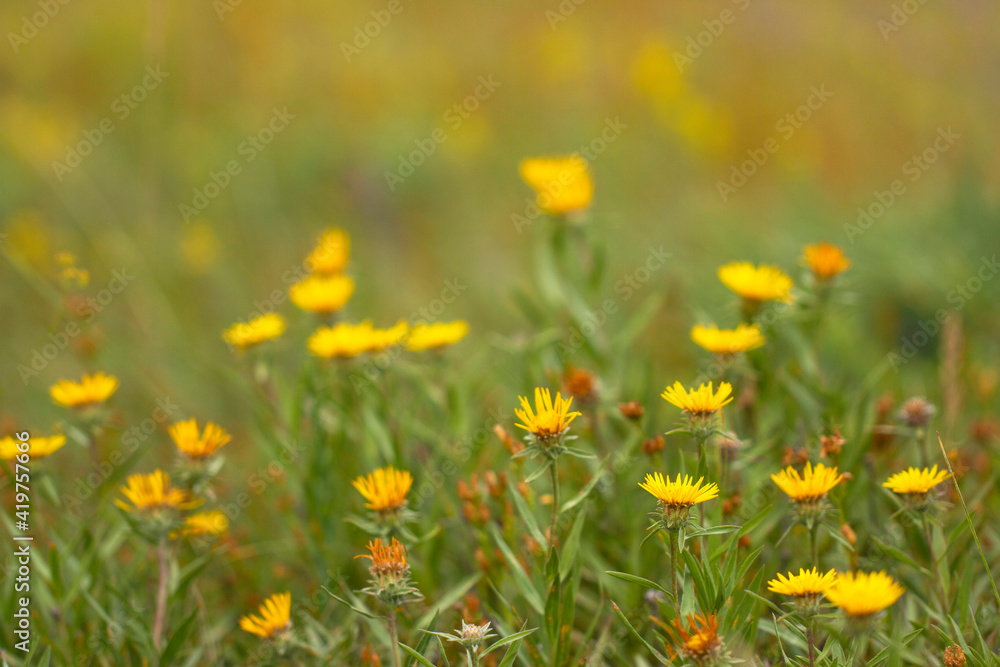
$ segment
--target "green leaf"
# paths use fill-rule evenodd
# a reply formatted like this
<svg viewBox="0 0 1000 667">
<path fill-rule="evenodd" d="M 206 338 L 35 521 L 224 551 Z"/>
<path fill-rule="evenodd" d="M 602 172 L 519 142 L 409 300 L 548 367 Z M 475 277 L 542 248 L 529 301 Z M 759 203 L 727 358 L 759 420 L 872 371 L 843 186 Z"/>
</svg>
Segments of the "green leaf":
<svg viewBox="0 0 1000 667">
<path fill-rule="evenodd" d="M 605 574 L 624 581 L 641 586 L 648 589 L 652 589 L 665 594 L 672 604 L 674 602 L 672 593 L 656 582 L 634 575 L 626 573 L 614 571 L 606 571 Z"/>
<path fill-rule="evenodd" d="M 644 639 L 632 625 L 627 618 L 614 601 L 612 601 L 612 606 L 615 612 L 626 626 L 633 636 L 637 638 L 657 659 L 662 664 L 667 664 L 668 662 L 665 656 L 655 649 L 649 642 Z"/>
<path fill-rule="evenodd" d="M 525 524 L 525 526 L 533 539 L 540 545 L 543 550 L 548 549 L 548 542 L 535 517 L 523 496 L 518 489 L 516 485 L 511 485 L 509 489 L 514 505 Z"/>
<path fill-rule="evenodd" d="M 529 635 L 537 630 L 537 628 L 531 628 L 533 629 L 523 630 L 499 640 L 481 652 L 480 656 L 484 656 L 501 647 L 520 640 Z"/>
<path fill-rule="evenodd" d="M 178 653 L 194 627 L 194 623 L 197 617 L 199 609 L 195 608 L 182 623 L 170 639 L 160 658 L 159 667 L 168 667 Z"/>
<path fill-rule="evenodd" d="M 577 495 L 563 504 L 559 510 L 560 514 L 570 511 L 584 501 L 590 494 L 603 477 L 604 473 L 604 468 L 610 456 L 610 454 L 603 459 L 599 465 L 598 471 L 593 477 L 581 490 Z"/>
<path fill-rule="evenodd" d="M 544 605 L 540 596 L 528 575 L 522 567 L 520 562 L 515 555 L 500 533 L 496 525 L 490 525 L 490 530 L 497 545 L 508 564 L 518 590 L 532 608 L 539 614 L 544 614 Z"/>
<path fill-rule="evenodd" d="M 437 667 L 415 650 L 400 641 L 399 646 L 420 664 L 426 667 Z"/>
</svg>

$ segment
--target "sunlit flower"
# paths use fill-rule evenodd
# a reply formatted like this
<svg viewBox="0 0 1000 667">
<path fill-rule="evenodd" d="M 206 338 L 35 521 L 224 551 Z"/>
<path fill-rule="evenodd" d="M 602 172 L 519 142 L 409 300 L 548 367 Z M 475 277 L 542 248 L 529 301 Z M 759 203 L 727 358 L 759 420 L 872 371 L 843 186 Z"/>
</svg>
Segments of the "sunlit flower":
<svg viewBox="0 0 1000 667">
<path fill-rule="evenodd" d="M 223 534 L 228 529 L 229 523 L 227 516 L 221 510 L 211 510 L 213 511 L 195 513 L 186 517 L 184 523 L 179 532 L 182 536 L 217 536 Z"/>
<path fill-rule="evenodd" d="M 354 282 L 351 278 L 338 274 L 328 276 L 318 275 L 312 275 L 293 285 L 289 290 L 289 296 L 295 305 L 304 310 L 317 313 L 330 313 L 340 310 L 348 301 L 354 292 L 355 286 Z"/>
<path fill-rule="evenodd" d="M 453 344 L 465 337 L 469 329 L 468 323 L 461 320 L 445 323 L 419 324 L 413 327 L 406 342 L 407 349 L 414 351 L 423 351 L 431 349 L 435 349 Z"/>
<path fill-rule="evenodd" d="M 884 571 L 874 573 L 852 572 L 838 574 L 834 584 L 826 592 L 827 599 L 842 610 L 847 616 L 858 618 L 871 616 L 891 606 L 906 591 Z"/>
<path fill-rule="evenodd" d="M 212 455 L 231 440 L 230 434 L 220 427 L 210 422 L 206 423 L 203 432 L 199 433 L 197 421 L 193 418 L 188 420 L 176 423 L 170 426 L 168 430 L 169 434 L 180 451 L 193 459 L 202 459 Z"/>
<path fill-rule="evenodd" d="M 239 622 L 241 628 L 248 632 L 259 636 L 265 639 L 269 639 L 291 628 L 291 594 L 287 592 L 273 595 L 259 606 L 259 615 L 249 614 L 242 617 Z"/>
<path fill-rule="evenodd" d="M 379 539 L 371 540 L 367 546 L 369 553 L 356 556 L 356 558 L 368 558 L 371 562 L 369 572 L 371 577 L 369 587 L 363 591 L 378 598 L 387 604 L 397 604 L 408 599 L 417 599 L 422 597 L 418 591 L 412 587 L 409 580 L 410 568 L 405 547 L 393 537 L 389 543 Z"/>
<path fill-rule="evenodd" d="M 373 350 L 379 344 L 385 342 L 387 335 L 377 333 L 371 322 L 367 320 L 356 325 L 345 323 L 340 323 L 330 327 L 321 327 L 314 332 L 307 341 L 307 346 L 311 353 L 315 356 L 327 359 L 336 358 L 351 358 Z M 402 332 L 401 338 L 406 332 Z"/>
<path fill-rule="evenodd" d="M 801 569 L 797 575 L 790 572 L 787 577 L 778 573 L 777 578 L 768 582 L 768 590 L 777 593 L 796 597 L 813 596 L 822 596 L 834 583 L 838 574 L 832 569 L 823 575 L 814 567 L 809 570 Z"/>
<path fill-rule="evenodd" d="M 229 344 L 239 349 L 244 349 L 260 343 L 278 338 L 286 329 L 285 319 L 275 313 L 269 313 L 252 319 L 247 322 L 238 322 L 223 332 L 223 339 Z"/>
<path fill-rule="evenodd" d="M 790 466 L 776 475 L 772 474 L 771 478 L 788 497 L 795 501 L 807 501 L 822 498 L 843 479 L 843 475 L 839 474 L 836 467 L 826 467 L 822 462 L 814 468 L 808 461 L 802 474 Z"/>
<path fill-rule="evenodd" d="M 719 268 L 718 273 L 719 279 L 730 289 L 747 301 L 759 303 L 764 301 L 773 300 L 784 302 L 791 302 L 792 280 L 778 268 L 771 266 L 763 265 L 756 267 L 750 262 L 733 262 Z"/>
<path fill-rule="evenodd" d="M 692 328 L 691 337 L 694 342 L 701 347 L 716 354 L 729 355 L 746 352 L 763 346 L 766 342 L 758 325 L 749 325 L 741 323 L 734 329 L 719 329 L 715 324 L 710 327 L 697 325 Z"/>
<path fill-rule="evenodd" d="M 31 459 L 35 459 L 47 457 L 64 446 L 67 438 L 62 434 L 57 434 L 47 437 L 39 437 L 31 436 L 28 441 L 28 452 L 21 452 L 18 446 L 21 441 L 7 435 L 0 440 L 0 458 L 7 460 L 14 460 L 19 453 L 27 453 Z"/>
<path fill-rule="evenodd" d="M 325 231 L 320 237 L 315 248 L 307 257 L 305 261 L 306 268 L 314 273 L 326 275 L 340 273 L 345 269 L 350 257 L 350 237 L 344 230 L 337 228 L 332 228 Z"/>
<path fill-rule="evenodd" d="M 936 464 L 930 469 L 919 469 L 911 467 L 904 471 L 892 475 L 883 485 L 898 494 L 909 494 L 921 495 L 926 494 L 938 484 L 951 476 L 946 470 L 939 471 Z"/>
<path fill-rule="evenodd" d="M 120 499 L 116 499 L 116 505 L 125 510 L 131 512 L 135 510 L 146 511 L 152 511 L 162 509 L 188 509 L 198 506 L 202 501 L 193 499 L 189 491 L 177 488 L 172 488 L 169 475 L 160 469 L 148 474 L 133 474 L 128 477 L 126 485 L 121 487 L 121 491 L 131 505 Z"/>
<path fill-rule="evenodd" d="M 523 160 L 520 165 L 520 173 L 523 180 L 535 190 L 538 206 L 550 214 L 559 215 L 586 208 L 591 202 L 593 195 L 593 186 L 586 162 L 580 155 L 573 155 L 568 157 L 534 158 Z"/>
<path fill-rule="evenodd" d="M 668 476 L 665 480 L 662 474 L 658 473 L 647 474 L 644 481 L 638 485 L 657 498 L 660 503 L 669 506 L 675 506 L 689 507 L 716 498 L 719 492 L 719 486 L 714 483 L 703 485 L 704 478 L 699 478 L 696 483 L 691 476 L 682 476 L 678 474 L 677 479 L 672 482 Z"/>
<path fill-rule="evenodd" d="M 366 476 L 362 476 L 352 481 L 352 485 L 368 501 L 365 507 L 380 512 L 393 512 L 403 507 L 406 503 L 406 497 L 412 485 L 413 479 L 411 474 L 407 471 L 395 470 L 392 466 L 377 469 Z"/>
<path fill-rule="evenodd" d="M 715 614 L 705 614 L 693 615 L 689 614 L 687 618 L 687 628 L 680 617 L 673 619 L 671 631 L 672 638 L 676 646 L 676 653 L 686 660 L 699 667 L 715 665 L 723 651 L 723 643 L 718 634 L 718 622 Z"/>
<path fill-rule="evenodd" d="M 84 375 L 79 383 L 64 379 L 59 380 L 56 384 L 50 387 L 50 395 L 57 404 L 67 407 L 82 407 L 106 401 L 117 390 L 119 383 L 118 378 L 101 372 L 91 375 Z"/>
<path fill-rule="evenodd" d="M 724 382 L 720 383 L 718 391 L 713 391 L 713 383 L 703 384 L 696 390 L 686 390 L 680 382 L 676 382 L 673 386 L 668 388 L 661 394 L 662 398 L 693 416 L 705 416 L 713 414 L 734 399 L 730 395 L 733 387 L 728 383 Z"/>
<path fill-rule="evenodd" d="M 806 245 L 805 250 L 805 261 L 818 280 L 829 280 L 851 267 L 851 261 L 845 257 L 841 248 L 827 242 L 814 245 Z"/>
<path fill-rule="evenodd" d="M 573 398 L 563 399 L 558 391 L 553 402 L 549 388 L 536 388 L 534 392 L 534 410 L 526 397 L 519 397 L 521 408 L 515 410 L 515 414 L 522 422 L 515 425 L 527 431 L 540 441 L 546 441 L 561 434 L 581 412 L 569 412 Z"/>
</svg>

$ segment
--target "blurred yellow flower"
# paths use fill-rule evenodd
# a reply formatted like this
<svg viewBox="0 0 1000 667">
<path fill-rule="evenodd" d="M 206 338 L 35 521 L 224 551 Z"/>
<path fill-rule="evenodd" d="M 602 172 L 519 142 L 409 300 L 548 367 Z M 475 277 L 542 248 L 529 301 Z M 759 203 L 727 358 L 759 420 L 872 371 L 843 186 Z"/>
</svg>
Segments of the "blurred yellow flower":
<svg viewBox="0 0 1000 667">
<path fill-rule="evenodd" d="M 883 485 L 898 494 L 926 494 L 938 484 L 951 476 L 946 470 L 938 471 L 937 464 L 930 469 L 925 468 L 921 470 L 911 467 L 904 471 L 892 475 Z"/>
<path fill-rule="evenodd" d="M 719 492 L 719 486 L 714 483 L 703 485 L 704 478 L 699 478 L 696 483 L 692 477 L 678 475 L 675 481 L 671 481 L 669 476 L 665 479 L 661 473 L 646 474 L 644 482 L 639 483 L 639 486 L 657 498 L 659 502 L 671 507 L 689 507 L 717 497 Z"/>
<path fill-rule="evenodd" d="M 834 584 L 826 591 L 826 596 L 833 604 L 842 609 L 847 616 L 857 618 L 868 617 L 889 607 L 906 591 L 884 571 L 875 573 L 855 572 L 842 573 L 838 575 Z"/>
<path fill-rule="evenodd" d="M 260 615 L 250 614 L 240 617 L 239 624 L 241 629 L 265 639 L 268 639 L 290 628 L 291 624 L 290 616 L 291 612 L 291 592 L 273 595 L 262 603 L 258 609 Z"/>
<path fill-rule="evenodd" d="M 315 356 L 327 359 L 334 358 L 350 358 L 375 349 L 381 345 L 385 346 L 394 336 L 401 340 L 405 335 L 405 330 L 390 334 L 388 330 L 375 330 L 370 321 L 366 320 L 360 324 L 354 325 L 346 323 L 340 323 L 332 327 L 321 327 L 314 332 L 307 341 L 307 346 L 310 352 Z"/>
<path fill-rule="evenodd" d="M 522 161 L 520 165 L 520 173 L 523 180 L 536 191 L 537 205 L 551 215 L 559 215 L 586 208 L 591 202 L 593 195 L 593 186 L 586 162 L 580 155 L 573 155 L 568 157 L 532 158 Z"/>
<path fill-rule="evenodd" d="M 807 461 L 802 475 L 791 466 L 776 475 L 772 474 L 771 478 L 780 489 L 794 501 L 805 501 L 818 499 L 824 496 L 843 479 L 843 475 L 839 474 L 836 467 L 828 468 L 822 462 L 814 468 L 811 463 Z"/>
<path fill-rule="evenodd" d="M 286 323 L 283 317 L 275 313 L 270 313 L 254 318 L 247 322 L 238 322 L 223 332 L 223 339 L 229 344 L 239 349 L 244 349 L 280 337 L 286 329 Z"/>
<path fill-rule="evenodd" d="M 792 301 L 791 290 L 793 283 L 789 277 L 776 267 L 764 265 L 757 267 L 748 262 L 733 262 L 719 268 L 718 273 L 719 279 L 730 289 L 746 300 L 756 302 L 775 300 L 788 303 Z"/>
<path fill-rule="evenodd" d="M 199 430 L 196 420 L 194 418 L 176 423 L 169 427 L 168 431 L 170 436 L 180 451 L 192 459 L 202 459 L 212 455 L 231 440 L 230 434 L 216 424 L 209 422 L 205 425 L 203 432 L 199 434 Z"/>
<path fill-rule="evenodd" d="M 84 375 L 79 383 L 64 379 L 59 380 L 56 384 L 50 387 L 50 395 L 56 403 L 65 407 L 81 407 L 106 401 L 117 390 L 119 383 L 118 378 L 101 372 L 91 375 Z"/>
<path fill-rule="evenodd" d="M 823 595 L 833 585 L 837 577 L 836 571 L 832 569 L 824 574 L 819 573 L 818 568 L 814 567 L 809 570 L 801 569 L 797 575 L 788 572 L 788 578 L 778 573 L 777 578 L 768 582 L 768 590 L 780 594 L 798 597 Z"/>
<path fill-rule="evenodd" d="M 317 313 L 330 313 L 340 310 L 348 301 L 354 292 L 355 284 L 352 279 L 342 275 L 336 274 L 328 276 L 312 275 L 293 285 L 289 290 L 289 296 L 295 305 L 304 310 Z"/>
<path fill-rule="evenodd" d="M 413 327 L 407 340 L 407 348 L 412 351 L 422 351 L 438 348 L 456 343 L 468 333 L 469 327 L 467 322 L 460 320 L 447 323 L 421 324 Z"/>
<path fill-rule="evenodd" d="M 554 402 L 548 388 L 536 388 L 534 392 L 534 411 L 526 397 L 519 397 L 522 409 L 515 409 L 515 414 L 522 421 L 515 425 L 529 432 L 542 441 L 560 435 L 577 416 L 583 414 L 579 412 L 568 412 L 574 398 L 563 399 L 558 391 Z"/>
<path fill-rule="evenodd" d="M 715 354 L 728 355 L 746 352 L 763 346 L 766 341 L 758 325 L 749 325 L 742 323 L 735 329 L 720 329 L 715 325 L 708 327 L 701 325 L 694 326 L 691 331 L 691 338 L 697 345 Z"/>
<path fill-rule="evenodd" d="M 148 474 L 135 474 L 128 477 L 126 485 L 121 487 L 121 491 L 131 504 L 131 506 L 120 499 L 115 500 L 116 505 L 126 511 L 151 511 L 159 509 L 188 509 L 200 505 L 202 501 L 192 498 L 189 491 L 171 487 L 169 475 L 160 469 Z"/>
<path fill-rule="evenodd" d="M 64 446 L 67 438 L 62 434 L 56 434 L 48 437 L 30 437 L 28 443 L 29 447 L 27 453 L 31 459 L 47 457 Z M 5 436 L 0 441 L 0 458 L 7 460 L 14 460 L 18 454 L 22 453 L 18 446 L 21 441 L 17 440 L 10 436 Z"/>
<path fill-rule="evenodd" d="M 409 472 L 397 470 L 391 467 L 379 468 L 366 476 L 362 476 L 352 481 L 352 485 L 368 501 L 365 507 L 381 512 L 389 512 L 397 510 L 406 504 L 406 496 L 412 485 L 413 479 Z"/>
<path fill-rule="evenodd" d="M 400 321 L 395 325 L 386 329 L 373 329 L 369 346 L 368 351 L 374 352 L 378 352 L 399 344 L 406 338 L 410 330 L 408 322 Z"/>
<path fill-rule="evenodd" d="M 841 248 L 827 242 L 814 245 L 806 245 L 805 250 L 805 260 L 815 276 L 820 280 L 828 280 L 848 269 L 851 265 L 851 261 L 845 257 Z"/>
<path fill-rule="evenodd" d="M 203 219 L 191 224 L 185 225 L 179 245 L 181 254 L 187 266 L 194 271 L 200 273 L 206 271 L 218 258 L 220 244 L 211 224 Z"/>
<path fill-rule="evenodd" d="M 316 246 L 308 256 L 305 261 L 306 268 L 313 273 L 324 275 L 341 273 L 346 267 L 349 261 L 350 251 L 350 237 L 344 230 L 337 228 L 332 228 L 325 231 L 320 237 Z"/>
<path fill-rule="evenodd" d="M 217 536 L 225 533 L 229 526 L 229 521 L 225 514 L 219 510 L 211 510 L 213 511 L 195 513 L 186 517 L 184 523 L 179 532 L 181 536 Z"/>
<path fill-rule="evenodd" d="M 713 392 L 713 383 L 703 384 L 696 390 L 686 390 L 680 382 L 676 382 L 672 387 L 667 387 L 661 396 L 670 403 L 680 408 L 690 415 L 697 416 L 705 416 L 713 414 L 734 399 L 730 396 L 733 387 L 727 382 L 720 383 L 718 391 Z"/>
</svg>

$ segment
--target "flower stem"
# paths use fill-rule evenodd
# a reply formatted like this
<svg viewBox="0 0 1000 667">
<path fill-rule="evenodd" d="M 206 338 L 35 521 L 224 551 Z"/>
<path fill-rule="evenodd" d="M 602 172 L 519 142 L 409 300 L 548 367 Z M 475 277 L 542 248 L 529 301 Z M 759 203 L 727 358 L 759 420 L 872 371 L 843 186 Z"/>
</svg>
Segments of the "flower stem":
<svg viewBox="0 0 1000 667">
<path fill-rule="evenodd" d="M 812 617 L 810 617 L 807 624 L 807 635 L 808 651 L 809 667 L 814 667 L 815 663 L 815 646 L 814 625 L 814 621 Z"/>
<path fill-rule="evenodd" d="M 153 632 L 153 644 L 157 651 L 161 648 L 166 617 L 167 583 L 169 573 L 167 559 L 167 536 L 163 535 L 160 540 L 157 550 L 159 571 L 159 576 Z"/>
<path fill-rule="evenodd" d="M 392 647 L 393 667 L 400 667 L 399 643 L 397 625 L 397 613 L 396 608 L 393 604 L 390 609 L 388 617 L 388 626 Z"/>
<path fill-rule="evenodd" d="M 556 531 L 560 504 L 559 495 L 559 487 L 557 467 L 554 460 L 550 467 L 550 472 L 552 488 L 552 514 L 549 535 L 549 539 L 550 549 L 555 549 L 556 535 Z"/>
<path fill-rule="evenodd" d="M 670 547 L 670 573 L 671 591 L 673 598 L 676 613 L 678 618 L 680 617 L 680 601 L 678 597 L 677 582 L 677 572 L 678 545 L 677 530 L 668 530 Z"/>
<path fill-rule="evenodd" d="M 818 549 L 817 539 L 818 525 L 814 520 L 809 527 L 810 545 L 810 556 L 813 564 L 817 569 L 819 568 Z"/>
<path fill-rule="evenodd" d="M 928 545 L 930 560 L 930 569 L 932 577 L 936 583 L 936 591 L 939 596 L 941 605 L 941 613 L 946 615 L 948 611 L 947 596 L 941 579 L 937 574 L 937 559 L 933 543 L 933 539 L 930 527 L 930 523 L 926 515 L 921 515 L 921 521 L 923 525 L 924 535 Z"/>
</svg>

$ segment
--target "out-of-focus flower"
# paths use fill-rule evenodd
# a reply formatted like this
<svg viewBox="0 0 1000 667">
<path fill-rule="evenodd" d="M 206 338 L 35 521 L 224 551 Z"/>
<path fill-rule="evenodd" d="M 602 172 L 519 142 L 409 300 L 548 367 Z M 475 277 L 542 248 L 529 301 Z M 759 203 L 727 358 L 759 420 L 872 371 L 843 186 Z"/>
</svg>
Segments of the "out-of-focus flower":
<svg viewBox="0 0 1000 667">
<path fill-rule="evenodd" d="M 840 573 L 833 585 L 826 592 L 826 597 L 849 617 L 858 618 L 869 617 L 891 606 L 906 591 L 884 571 L 875 573 L 855 572 Z"/>
<path fill-rule="evenodd" d="M 337 358 L 350 358 L 373 350 L 379 345 L 385 345 L 388 341 L 388 334 L 380 334 L 373 326 L 371 322 L 367 320 L 356 325 L 345 323 L 340 323 L 332 327 L 322 327 L 312 334 L 307 342 L 307 347 L 313 355 L 326 359 Z M 405 336 L 405 331 L 398 332 L 397 342 Z"/>
<path fill-rule="evenodd" d="M 583 369 L 574 367 L 570 367 L 564 374 L 563 379 L 563 387 L 570 394 L 582 402 L 592 402 L 596 397 L 597 380 L 593 374 Z"/>
<path fill-rule="evenodd" d="M 238 322 L 223 332 L 223 340 L 238 349 L 245 349 L 279 337 L 283 334 L 286 328 L 286 323 L 283 317 L 276 313 L 270 313 L 253 318 L 247 322 Z"/>
<path fill-rule="evenodd" d="M 930 420 L 936 412 L 935 406 L 922 397 L 912 397 L 904 402 L 899 411 L 898 418 L 903 422 L 912 428 L 924 428 L 929 424 Z"/>
<path fill-rule="evenodd" d="M 723 355 L 731 355 L 749 351 L 763 346 L 766 340 L 757 324 L 749 325 L 742 323 L 735 329 L 720 329 L 715 325 L 708 327 L 700 325 L 694 326 L 691 331 L 691 338 L 699 346 L 713 353 Z"/>
<path fill-rule="evenodd" d="M 231 440 L 230 434 L 216 424 L 210 422 L 206 423 L 203 432 L 199 433 L 197 421 L 193 418 L 188 420 L 176 423 L 170 426 L 168 430 L 170 436 L 180 451 L 192 459 L 203 459 L 212 455 Z"/>
<path fill-rule="evenodd" d="M 50 388 L 50 395 L 57 404 L 67 407 L 82 407 L 104 402 L 117 390 L 119 383 L 118 378 L 101 372 L 91 375 L 84 375 L 79 383 L 64 379 L 60 380 Z"/>
<path fill-rule="evenodd" d="M 289 290 L 289 297 L 295 305 L 304 310 L 316 313 L 326 314 L 338 311 L 346 305 L 355 290 L 355 283 L 351 278 L 340 274 L 326 275 L 311 275 L 293 285 Z"/>
<path fill-rule="evenodd" d="M 259 606 L 259 615 L 249 614 L 240 618 L 239 624 L 241 629 L 265 639 L 270 639 L 285 633 L 291 629 L 291 592 L 273 595 Z"/>
<path fill-rule="evenodd" d="M 925 509 L 929 506 L 927 502 L 929 492 L 940 483 L 950 477 L 949 472 L 944 470 L 938 472 L 938 468 L 936 464 L 930 469 L 919 469 L 912 467 L 891 476 L 882 485 L 897 494 L 905 496 L 911 508 L 916 509 Z"/>
<path fill-rule="evenodd" d="M 367 352 L 380 352 L 401 343 L 406 339 L 410 330 L 408 322 L 400 321 L 391 327 L 384 329 L 371 329 L 370 339 Z"/>
<path fill-rule="evenodd" d="M 791 278 L 776 267 L 764 265 L 757 267 L 748 262 L 733 262 L 719 268 L 718 273 L 719 279 L 731 290 L 747 301 L 755 303 L 773 300 L 788 303 L 792 301 L 791 290 L 793 284 Z"/>
<path fill-rule="evenodd" d="M 56 434 L 48 437 L 30 437 L 28 441 L 28 448 L 27 453 L 30 459 L 37 459 L 47 457 L 64 446 L 67 438 L 62 434 Z M 14 460 L 18 454 L 22 453 L 18 446 L 19 441 L 10 436 L 5 436 L 0 441 L 0 458 L 7 460 Z"/>
<path fill-rule="evenodd" d="M 818 568 L 814 567 L 809 570 L 801 569 L 797 575 L 789 572 L 787 578 L 778 572 L 777 578 L 768 582 L 768 591 L 793 597 L 795 606 L 800 612 L 811 614 L 818 610 L 819 603 L 824 595 L 835 583 L 838 574 L 832 569 L 824 574 L 819 573 Z"/>
<path fill-rule="evenodd" d="M 397 470 L 391 467 L 379 468 L 365 476 L 360 476 L 351 483 L 367 501 L 366 507 L 381 513 L 395 512 L 406 505 L 406 496 L 412 485 L 413 479 L 409 472 Z"/>
<path fill-rule="evenodd" d="M 668 387 L 661 395 L 668 402 L 680 408 L 686 413 L 693 416 L 708 416 L 714 414 L 724 406 L 733 400 L 731 396 L 732 386 L 725 382 L 720 383 L 718 391 L 713 391 L 713 383 L 703 384 L 696 390 L 686 390 L 678 380 L 672 387 Z"/>
<path fill-rule="evenodd" d="M 723 642 L 718 635 L 718 623 L 715 614 L 701 615 L 689 615 L 687 619 L 687 628 L 680 617 L 674 619 L 672 624 L 671 633 L 678 654 L 685 660 L 690 662 L 699 667 L 707 667 L 716 665 L 724 652 Z"/>
<path fill-rule="evenodd" d="M 820 441 L 821 445 L 820 454 L 821 457 L 839 456 L 846 441 L 842 436 L 839 429 L 834 429 L 834 433 L 830 435 L 820 435 Z"/>
<path fill-rule="evenodd" d="M 806 246 L 804 252 L 804 260 L 818 280 L 826 281 L 831 279 L 848 269 L 851 265 L 851 261 L 845 257 L 841 248 L 827 242 Z"/>
<path fill-rule="evenodd" d="M 325 231 L 319 238 L 316 246 L 308 256 L 305 261 L 306 268 L 316 274 L 328 275 L 341 273 L 346 267 L 349 261 L 350 253 L 350 237 L 344 230 L 337 228 L 332 228 Z"/>
<path fill-rule="evenodd" d="M 211 510 L 213 511 L 195 513 L 190 515 L 185 518 L 184 523 L 179 532 L 180 535 L 187 536 L 215 536 L 222 535 L 228 529 L 229 523 L 227 516 L 221 510 Z"/>
<path fill-rule="evenodd" d="M 126 485 L 121 487 L 121 491 L 131 505 L 120 499 L 116 499 L 116 505 L 128 512 L 139 511 L 153 511 L 163 509 L 188 509 L 198 506 L 202 501 L 193 499 L 189 491 L 171 487 L 170 476 L 160 469 L 148 474 L 135 474 L 128 477 Z"/>
<path fill-rule="evenodd" d="M 958 644 L 949 646 L 945 649 L 943 657 L 944 667 L 964 667 L 966 664 L 966 658 L 963 650 Z"/>
<path fill-rule="evenodd" d="M 641 403 L 634 401 L 624 402 L 619 404 L 619 410 L 622 416 L 633 421 L 639 420 L 644 415 L 644 408 Z"/>
<path fill-rule="evenodd" d="M 522 161 L 520 165 L 520 173 L 523 180 L 535 190 L 537 203 L 540 208 L 553 215 L 561 215 L 586 208 L 591 202 L 593 195 L 593 186 L 586 162 L 580 155 L 573 155 L 568 157 L 533 158 Z"/>
<path fill-rule="evenodd" d="M 642 445 L 642 449 L 644 453 L 651 457 L 664 450 L 665 444 L 665 438 L 659 434 L 652 438 L 645 440 Z"/>
<path fill-rule="evenodd" d="M 406 341 L 407 349 L 418 352 L 427 350 L 436 349 L 456 343 L 467 335 L 469 328 L 468 323 L 461 320 L 446 323 L 418 324 L 412 328 Z"/>
</svg>

